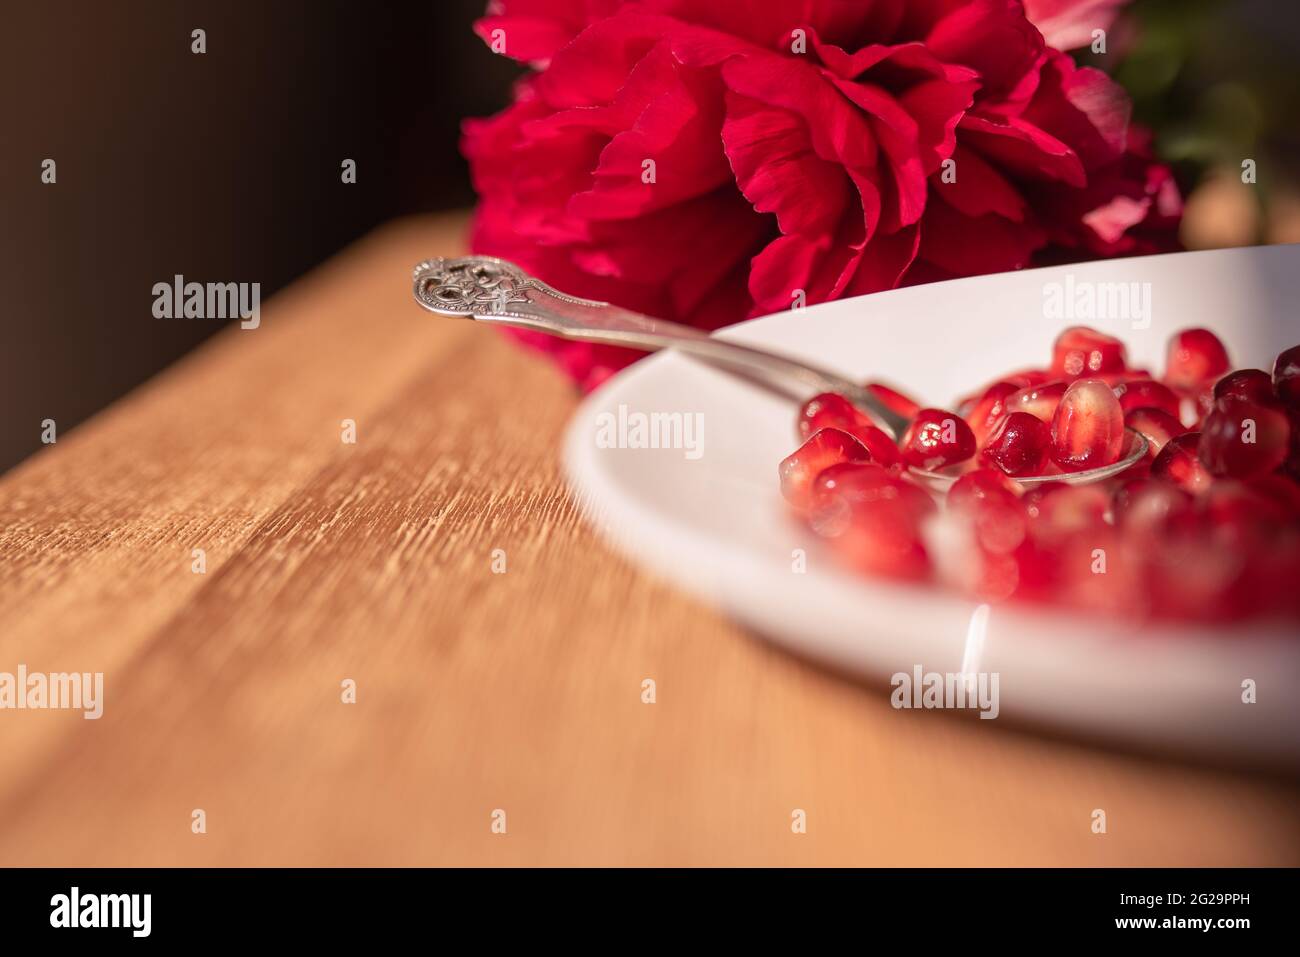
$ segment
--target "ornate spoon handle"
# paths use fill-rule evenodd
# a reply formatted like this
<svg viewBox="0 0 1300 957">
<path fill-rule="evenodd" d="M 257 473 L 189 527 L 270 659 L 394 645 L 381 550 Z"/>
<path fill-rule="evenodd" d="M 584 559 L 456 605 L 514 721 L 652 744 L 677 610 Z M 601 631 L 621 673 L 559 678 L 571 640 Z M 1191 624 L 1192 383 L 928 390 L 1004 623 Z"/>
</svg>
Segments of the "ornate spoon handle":
<svg viewBox="0 0 1300 957">
<path fill-rule="evenodd" d="M 873 393 L 831 371 L 780 355 L 715 338 L 697 329 L 645 316 L 610 304 L 567 295 L 530 276 L 509 262 L 489 257 L 471 257 L 453 260 L 435 259 L 420 263 L 414 270 L 414 297 L 421 306 L 437 314 L 530 329 L 570 339 L 653 351 L 669 347 L 746 374 L 796 398 L 805 399 L 822 392 L 835 392 L 845 396 L 897 440 L 904 434 L 909 422 L 884 405 Z"/>
</svg>

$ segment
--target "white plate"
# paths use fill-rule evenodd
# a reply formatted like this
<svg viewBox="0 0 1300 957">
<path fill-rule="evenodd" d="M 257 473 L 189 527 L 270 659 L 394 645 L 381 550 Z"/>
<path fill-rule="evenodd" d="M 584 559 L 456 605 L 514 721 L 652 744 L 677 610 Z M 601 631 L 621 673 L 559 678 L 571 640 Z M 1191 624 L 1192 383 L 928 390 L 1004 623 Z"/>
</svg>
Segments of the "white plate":
<svg viewBox="0 0 1300 957">
<path fill-rule="evenodd" d="M 788 513 L 777 488 L 777 463 L 795 448 L 793 403 L 725 373 L 671 352 L 637 363 L 582 402 L 564 440 L 566 469 L 600 530 L 633 558 L 790 650 L 856 673 L 886 678 L 898 672 L 997 672 L 1001 714 L 1139 746 L 1300 766 L 1300 636 L 1254 627 L 1229 631 L 1176 627 L 1130 629 L 1092 622 L 1082 615 L 993 606 L 982 647 L 967 647 L 974 603 L 936 587 L 902 586 L 848 574 Z M 1087 283 L 1139 283 L 1150 295 L 1150 310 L 1130 308 L 1127 318 L 1076 320 L 1123 338 L 1132 363 L 1161 371 L 1166 340 L 1179 327 L 1208 326 L 1225 339 L 1235 366 L 1270 369 L 1275 353 L 1300 341 L 1300 246 L 1278 246 L 1105 261 L 925 285 L 773 315 L 728 328 L 724 337 L 793 354 L 858 378 L 890 381 L 925 403 L 943 406 L 1007 370 L 1046 364 L 1055 334 L 1074 320 L 1047 316 L 1050 290 L 1079 294 Z M 702 454 L 692 459 L 684 449 L 605 448 L 621 405 L 627 413 L 697 413 L 703 423 Z M 1243 703 L 1243 681 L 1256 682 L 1257 703 Z M 807 571 L 796 573 L 795 549 L 807 550 Z"/>
</svg>

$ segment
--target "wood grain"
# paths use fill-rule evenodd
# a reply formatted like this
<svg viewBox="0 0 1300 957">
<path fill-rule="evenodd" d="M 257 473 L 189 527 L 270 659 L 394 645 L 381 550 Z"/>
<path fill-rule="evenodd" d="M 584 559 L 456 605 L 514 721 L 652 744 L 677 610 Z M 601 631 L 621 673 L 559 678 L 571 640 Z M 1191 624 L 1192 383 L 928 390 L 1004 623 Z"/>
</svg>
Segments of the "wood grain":
<svg viewBox="0 0 1300 957">
<path fill-rule="evenodd" d="M 894 712 L 882 694 L 786 656 L 633 568 L 602 546 L 585 526 L 558 474 L 554 445 L 576 398 L 557 372 L 485 328 L 428 318 L 409 301 L 408 270 L 417 259 L 460 249 L 463 219 L 403 220 L 374 234 L 267 303 L 260 330 L 232 329 L 0 480 L 0 669 L 105 671 L 105 716 L 90 722 L 71 712 L 0 711 L 0 865 L 670 864 L 1037 865 L 1300 863 L 1300 804 L 1294 784 L 1115 753 L 930 713 Z M 1090 812 L 1107 811 L 1108 834 L 1091 833 Z M 794 808 L 807 811 L 808 834 L 790 832 Z M 655 678 L 658 702 L 641 703 L 641 680 Z M 356 445 L 340 441 L 342 419 L 357 421 Z M 194 808 L 207 812 L 207 834 L 190 833 Z M 341 702 L 340 682 L 357 681 L 357 703 Z M 206 574 L 191 571 L 193 548 L 207 551 Z M 493 810 L 506 811 L 507 834 L 491 833 Z M 507 573 L 492 573 L 492 550 L 505 550 Z"/>
</svg>

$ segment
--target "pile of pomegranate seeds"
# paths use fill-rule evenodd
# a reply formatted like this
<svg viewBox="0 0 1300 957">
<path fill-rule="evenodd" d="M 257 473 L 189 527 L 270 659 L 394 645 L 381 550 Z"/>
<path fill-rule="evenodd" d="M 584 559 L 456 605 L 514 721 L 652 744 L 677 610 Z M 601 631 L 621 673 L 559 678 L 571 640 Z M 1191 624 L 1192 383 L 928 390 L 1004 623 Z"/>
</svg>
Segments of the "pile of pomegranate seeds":
<svg viewBox="0 0 1300 957">
<path fill-rule="evenodd" d="M 1232 369 L 1225 346 L 1207 329 L 1187 329 L 1171 338 L 1163 379 L 1129 366 L 1123 342 L 1089 328 L 1073 327 L 1058 336 L 1049 368 L 1011 372 L 958 402 L 955 412 L 925 407 L 883 383 L 867 384 L 880 400 L 912 422 L 898 445 L 841 395 L 820 394 L 802 406 L 797 424 L 804 444 L 780 464 L 781 491 L 800 516 L 857 570 L 896 579 L 946 582 L 985 602 L 1013 599 L 1048 602 L 1125 616 L 1225 621 L 1259 617 L 1300 618 L 1300 373 L 1300 345 L 1280 353 L 1272 370 Z M 1016 478 L 1070 473 L 1113 464 L 1125 456 L 1129 428 L 1148 439 L 1147 457 L 1111 479 L 1081 487 L 1054 480 L 1025 487 Z M 909 468 L 958 475 L 941 504 L 909 474 Z"/>
</svg>

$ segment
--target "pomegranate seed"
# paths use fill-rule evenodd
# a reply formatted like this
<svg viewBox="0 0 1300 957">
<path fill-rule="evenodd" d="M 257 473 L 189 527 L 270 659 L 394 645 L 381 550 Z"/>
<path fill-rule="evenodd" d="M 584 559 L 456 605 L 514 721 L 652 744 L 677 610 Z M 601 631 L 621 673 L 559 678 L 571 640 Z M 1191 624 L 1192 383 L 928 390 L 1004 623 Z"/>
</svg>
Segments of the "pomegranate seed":
<svg viewBox="0 0 1300 957">
<path fill-rule="evenodd" d="M 1056 560 L 1061 566 L 1055 598 L 1065 604 L 1084 609 L 1091 615 L 1139 617 L 1150 604 L 1137 567 L 1140 559 L 1125 544 L 1121 532 L 1102 523 L 1068 536 L 1056 550 Z"/>
<path fill-rule="evenodd" d="M 918 522 L 922 521 L 937 511 L 937 505 L 934 496 L 928 491 L 904 475 L 899 475 L 896 479 L 900 500 L 911 512 Z"/>
<path fill-rule="evenodd" d="M 1008 396 L 1018 391 L 1019 387 L 1009 381 L 1000 381 L 991 385 L 964 416 L 975 436 L 978 447 L 982 447 L 1005 415 L 1004 403 Z"/>
<path fill-rule="evenodd" d="M 1063 483 L 1043 483 L 1025 495 L 1026 510 L 1037 538 L 1048 541 L 1104 524 L 1110 501 L 1108 493 L 1099 485 L 1076 486 Z"/>
<path fill-rule="evenodd" d="M 832 539 L 837 550 L 847 563 L 859 570 L 871 574 L 906 580 L 925 579 L 929 573 L 929 562 L 919 530 L 919 524 L 908 506 L 896 501 L 889 507 L 872 507 L 852 509 L 850 522 Z"/>
<path fill-rule="evenodd" d="M 925 470 L 939 469 L 971 458 L 976 452 L 976 440 L 970 426 L 959 416 L 954 413 L 937 409 L 923 409 L 917 415 L 909 427 L 903 439 L 903 457 L 907 464 Z"/>
<path fill-rule="evenodd" d="M 1230 366 L 1226 350 L 1221 341 L 1208 329 L 1194 328 L 1180 331 L 1172 337 L 1168 346 L 1165 381 L 1172 388 L 1192 392 L 1216 380 L 1228 371 Z"/>
<path fill-rule="evenodd" d="M 885 499 L 897 500 L 898 496 L 894 486 L 896 477 L 886 469 L 869 461 L 845 461 L 825 467 L 814 479 L 810 495 L 814 509 L 838 502 L 854 505 L 870 505 Z"/>
<path fill-rule="evenodd" d="M 1203 423 L 1199 452 L 1201 462 L 1215 475 L 1249 478 L 1272 472 L 1287 459 L 1290 440 L 1290 427 L 1285 413 L 1278 407 L 1270 407 L 1244 399 L 1229 397 L 1218 402 L 1216 408 Z"/>
<path fill-rule="evenodd" d="M 1213 620 L 1234 616 L 1233 608 L 1241 606 L 1232 599 L 1232 585 L 1241 573 L 1243 562 L 1238 557 L 1211 541 L 1204 516 L 1194 514 L 1191 519 L 1170 524 L 1162 535 L 1151 543 L 1148 558 L 1148 585 L 1155 610 L 1164 616 L 1202 620 Z"/>
<path fill-rule="evenodd" d="M 1296 345 L 1284 351 L 1277 356 L 1273 369 L 1272 378 L 1275 394 L 1288 407 L 1295 410 L 1300 410 L 1300 345 Z"/>
<path fill-rule="evenodd" d="M 1123 381 L 1112 387 L 1125 414 L 1136 408 L 1156 408 L 1177 419 L 1180 417 L 1181 403 L 1179 396 L 1162 383 L 1148 379 Z"/>
<path fill-rule="evenodd" d="M 1285 408 L 1290 426 L 1291 442 L 1287 459 L 1282 470 L 1295 481 L 1300 484 L 1300 409 L 1287 406 Z"/>
<path fill-rule="evenodd" d="M 1194 495 L 1207 490 L 1213 481 L 1210 473 L 1200 461 L 1197 452 L 1202 432 L 1186 432 L 1169 440 L 1151 465 L 1151 473 L 1153 477 L 1170 481 Z"/>
<path fill-rule="evenodd" d="M 976 543 L 986 552 L 997 554 L 1007 554 L 1018 548 L 1026 538 L 1028 527 L 1028 520 L 1024 504 L 1017 498 L 1004 499 L 999 496 L 982 500 L 970 510 L 974 520 L 974 530 Z"/>
<path fill-rule="evenodd" d="M 1111 500 L 1111 512 L 1115 525 L 1129 535 L 1148 537 L 1160 534 L 1174 522 L 1187 520 L 1193 513 L 1193 498 L 1189 493 L 1169 482 L 1148 478 L 1127 481 L 1116 490 Z"/>
<path fill-rule="evenodd" d="M 1149 446 L 1147 458 L 1152 461 L 1169 440 L 1188 431 L 1177 418 L 1157 408 L 1135 408 L 1124 416 L 1124 426 L 1134 429 L 1146 438 Z"/>
<path fill-rule="evenodd" d="M 950 486 L 946 499 L 949 508 L 960 509 L 965 508 L 985 499 L 996 498 L 1004 501 L 1018 499 L 1017 486 L 1002 473 L 991 468 L 978 468 L 965 474 Z"/>
<path fill-rule="evenodd" d="M 1140 381 L 1149 381 L 1144 377 L 1135 375 L 1133 371 L 1125 369 L 1119 372 L 1109 372 L 1090 375 L 1087 377 L 1099 379 L 1116 391 L 1124 383 Z"/>
<path fill-rule="evenodd" d="M 1040 474 L 1047 461 L 1051 438 L 1050 427 L 1037 417 L 1024 412 L 1013 412 L 1002 419 L 1001 424 L 986 445 L 982 454 L 983 460 L 1012 476 L 1023 476 Z"/>
<path fill-rule="evenodd" d="M 1079 326 L 1065 329 L 1054 342 L 1051 370 L 1055 376 L 1071 379 L 1107 373 L 1122 372 L 1126 366 L 1126 355 L 1124 346 L 1119 340 L 1088 327 Z"/>
<path fill-rule="evenodd" d="M 873 425 L 868 424 L 859 427 L 853 433 L 868 449 L 874 460 L 885 467 L 896 468 L 902 468 L 902 455 L 897 445 L 888 434 Z"/>
<path fill-rule="evenodd" d="M 1291 519 L 1300 518 L 1300 485 L 1281 474 L 1275 473 L 1258 477 L 1248 481 L 1248 485 L 1258 493 L 1276 502 Z"/>
<path fill-rule="evenodd" d="M 801 437 L 806 439 L 822 428 L 834 428 L 848 433 L 860 441 L 869 451 L 873 460 L 882 466 L 889 467 L 901 464 L 902 459 L 897 446 L 888 434 L 874 425 L 868 417 L 854 406 L 843 396 L 833 393 L 823 393 L 807 401 L 801 409 L 798 425 Z"/>
<path fill-rule="evenodd" d="M 1275 593 L 1278 589 L 1290 590 L 1295 583 L 1277 581 L 1278 546 L 1285 534 L 1286 512 L 1276 501 L 1235 480 L 1227 479 L 1215 483 L 1201 501 L 1207 540 L 1220 553 L 1220 560 L 1232 560 L 1232 573 L 1221 589 L 1221 599 L 1227 614 L 1240 617 L 1249 612 L 1263 610 L 1276 603 Z"/>
<path fill-rule="evenodd" d="M 1198 430 L 1205 417 L 1213 410 L 1214 404 L 1213 387 L 1208 385 L 1193 393 L 1181 393 L 1179 420 L 1186 426 Z"/>
<path fill-rule="evenodd" d="M 1050 423 L 1060 402 L 1069 386 L 1067 382 L 1057 380 L 1031 386 L 1022 389 L 1007 398 L 1004 403 L 1005 412 L 1022 411 L 1034 415 L 1042 421 Z"/>
<path fill-rule="evenodd" d="M 1028 388 L 1054 379 L 1046 370 L 1026 369 L 1002 376 L 963 398 L 957 404 L 958 410 L 965 417 L 969 417 L 969 412 L 980 399 L 992 388 L 999 383 L 1008 382 L 1014 385 L 1017 390 Z"/>
<path fill-rule="evenodd" d="M 1025 388 L 1051 381 L 1054 377 L 1049 371 L 1041 369 L 1025 369 L 1003 376 L 1003 381 L 1008 381 L 1014 383 L 1020 388 Z"/>
<path fill-rule="evenodd" d="M 1142 478 L 1149 478 L 1151 475 L 1151 466 L 1154 461 L 1154 457 L 1146 457 L 1136 462 L 1123 471 L 1123 478 L 1126 480 L 1132 480 Z"/>
<path fill-rule="evenodd" d="M 1269 374 L 1257 369 L 1245 369 L 1232 372 L 1219 379 L 1215 384 L 1211 393 L 1213 402 L 1228 397 L 1244 399 L 1266 405 L 1276 405 L 1277 401 L 1274 392 L 1272 379 Z"/>
<path fill-rule="evenodd" d="M 1000 472 L 985 467 L 967 473 L 950 487 L 947 499 L 950 514 L 961 516 L 977 549 L 967 559 L 972 563 L 957 572 L 962 587 L 983 600 L 1001 600 L 1009 597 L 1019 584 L 1019 559 L 1014 557 L 1026 541 L 1028 522 L 1024 506 L 1015 490 L 1016 486 Z"/>
<path fill-rule="evenodd" d="M 857 421 L 858 410 L 841 395 L 834 393 L 822 393 L 805 402 L 800 410 L 797 425 L 801 438 L 806 439 L 822 428 L 839 427 L 837 423 L 846 422 L 852 425 Z"/>
<path fill-rule="evenodd" d="M 1052 420 L 1052 458 L 1063 468 L 1071 472 L 1107 465 L 1118 461 L 1123 446 L 1124 430 L 1123 413 L 1118 400 L 1108 386 L 1096 379 L 1080 379 L 1071 384 L 1062 399 Z"/>
<path fill-rule="evenodd" d="M 966 589 L 972 598 L 982 603 L 996 603 L 1008 600 L 1021 590 L 1020 567 L 1018 555 L 980 550 L 975 557 L 976 565 L 971 578 L 966 584 Z"/>
<path fill-rule="evenodd" d="M 1030 599 L 1051 600 L 1061 576 L 1061 566 L 1056 550 L 1044 547 L 1028 534 L 1025 540 L 1013 555 L 1017 567 L 1016 596 Z"/>
<path fill-rule="evenodd" d="M 920 404 L 889 386 L 879 383 L 867 383 L 866 387 L 890 409 L 906 419 L 912 419 L 921 408 Z"/>
<path fill-rule="evenodd" d="M 1287 521 L 1287 510 L 1280 502 L 1245 483 L 1229 479 L 1217 481 L 1202 499 L 1201 506 L 1215 537 L 1222 542 L 1232 541 L 1237 544 L 1255 544 L 1272 538 L 1279 525 Z"/>
<path fill-rule="evenodd" d="M 1057 490 L 1068 488 L 1068 484 L 1064 482 L 1051 481 L 1037 484 L 1028 490 L 1023 497 L 1029 517 L 1035 521 L 1043 517 L 1043 502 Z"/>
<path fill-rule="evenodd" d="M 849 433 L 835 428 L 824 428 L 815 433 L 795 452 L 782 461 L 779 466 L 779 472 L 782 494 L 794 507 L 802 511 L 807 509 L 811 503 L 811 494 L 814 481 L 821 472 L 830 466 L 845 462 L 870 462 L 871 455 L 864 445 Z"/>
<path fill-rule="evenodd" d="M 810 497 L 809 520 L 815 531 L 824 536 L 833 537 L 843 533 L 853 519 L 853 513 L 863 508 L 904 508 L 919 522 L 937 509 L 933 499 L 924 489 L 872 462 L 845 462 L 823 469 L 814 481 Z"/>
</svg>

